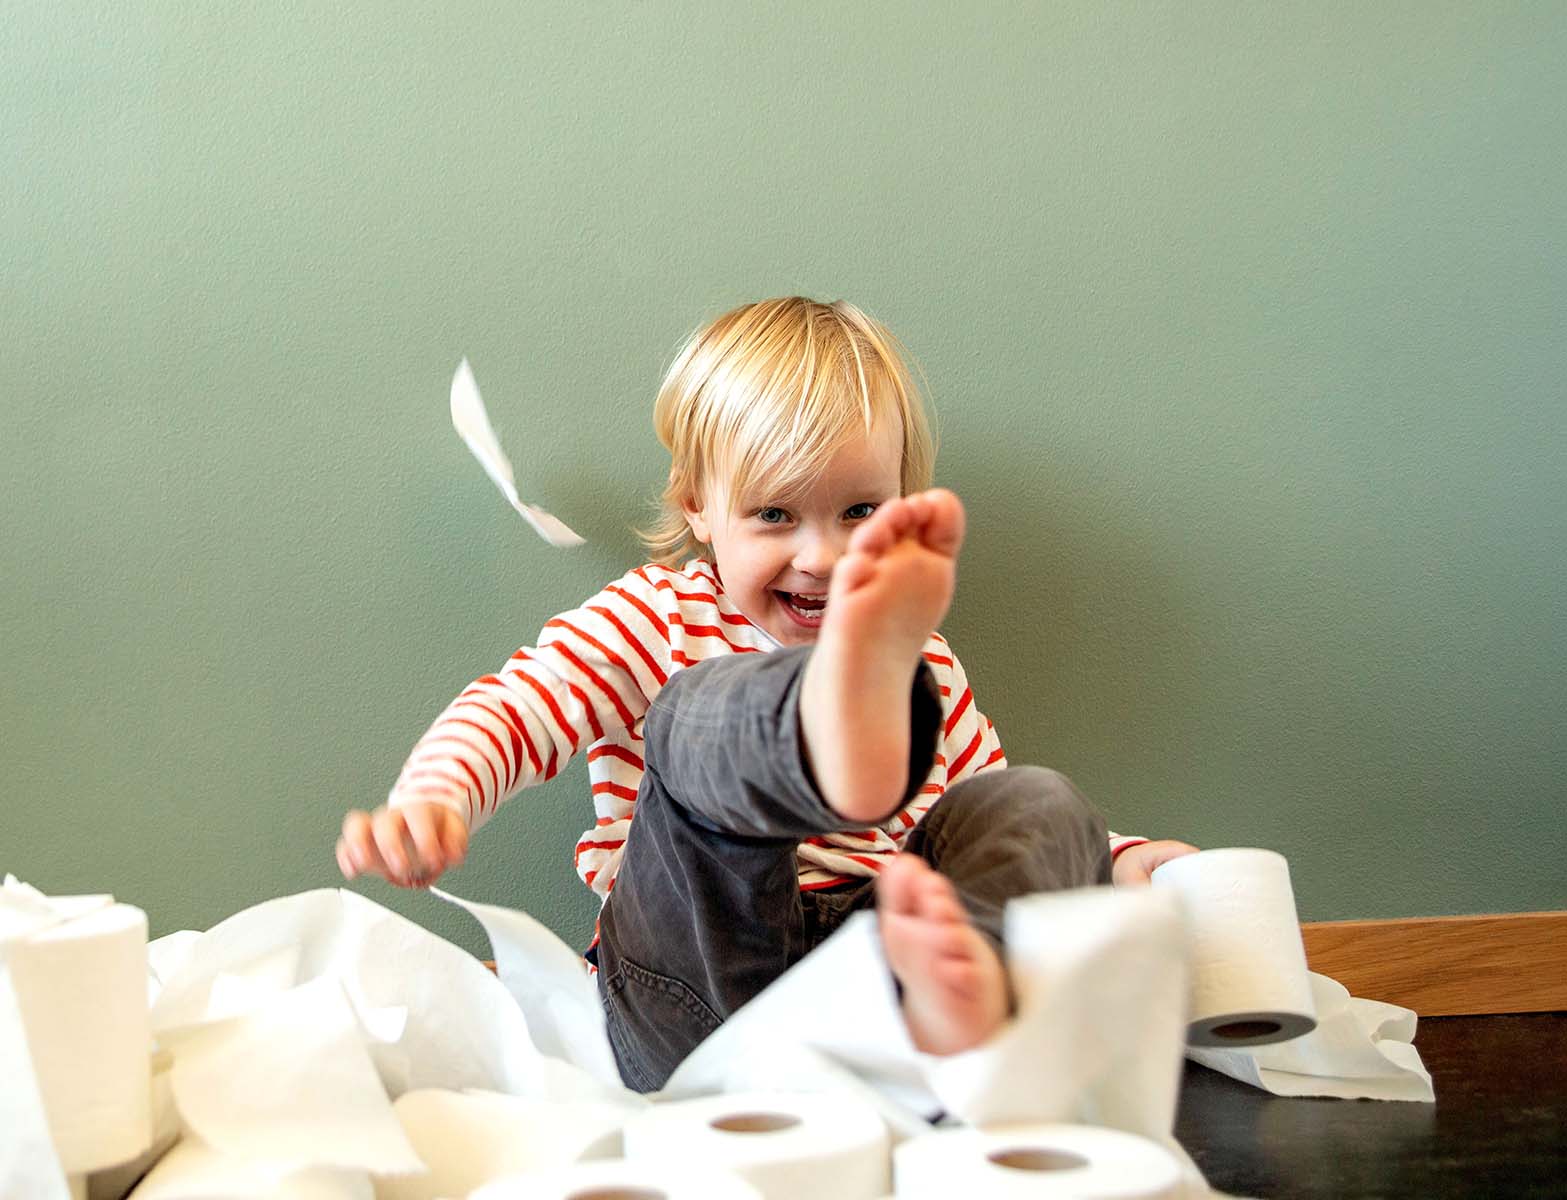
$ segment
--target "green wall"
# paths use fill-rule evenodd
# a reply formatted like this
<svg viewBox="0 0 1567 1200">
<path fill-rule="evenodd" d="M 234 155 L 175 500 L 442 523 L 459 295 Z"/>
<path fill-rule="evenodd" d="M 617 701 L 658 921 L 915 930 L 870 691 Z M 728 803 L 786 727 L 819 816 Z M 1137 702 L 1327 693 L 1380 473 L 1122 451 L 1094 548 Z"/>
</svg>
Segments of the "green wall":
<svg viewBox="0 0 1567 1200">
<path fill-rule="evenodd" d="M 853 299 L 892 324 L 925 366 L 944 437 L 938 476 L 969 502 L 972 531 L 949 632 L 1015 760 L 1054 764 L 1074 776 L 1122 830 L 1284 851 L 1308 920 L 1564 907 L 1567 494 L 1567 7 L 1557 4 L 779 4 L 406 5 L 357 0 L 335 4 L 9 4 L 0 27 L 0 865 L 52 891 L 109 890 L 148 909 L 156 933 L 206 925 L 260 899 L 334 882 L 331 843 L 345 807 L 377 804 L 415 738 L 457 689 L 636 558 L 631 533 L 666 469 L 648 419 L 660 374 L 691 327 L 742 300 L 792 292 Z M 575 940 L 591 925 L 592 899 L 570 871 L 570 844 L 590 812 L 582 767 L 504 809 L 450 885 L 469 896 L 527 907 Z M 592 539 L 575 554 L 549 550 L 508 510 L 448 425 L 447 381 L 466 353 L 530 493 Z M 480 936 L 435 900 L 365 882 L 365 892 L 475 946 Z"/>
</svg>

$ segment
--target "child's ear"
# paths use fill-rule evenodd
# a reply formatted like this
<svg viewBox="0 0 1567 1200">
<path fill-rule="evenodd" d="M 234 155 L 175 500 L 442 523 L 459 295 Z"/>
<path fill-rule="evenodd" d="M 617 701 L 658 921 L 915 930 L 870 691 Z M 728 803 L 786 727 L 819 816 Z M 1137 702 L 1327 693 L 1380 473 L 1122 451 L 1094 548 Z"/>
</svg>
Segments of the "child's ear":
<svg viewBox="0 0 1567 1200">
<path fill-rule="evenodd" d="M 704 544 L 711 544 L 710 528 L 705 505 L 699 507 L 695 498 L 687 496 L 681 503 L 682 513 L 696 540 Z"/>
</svg>

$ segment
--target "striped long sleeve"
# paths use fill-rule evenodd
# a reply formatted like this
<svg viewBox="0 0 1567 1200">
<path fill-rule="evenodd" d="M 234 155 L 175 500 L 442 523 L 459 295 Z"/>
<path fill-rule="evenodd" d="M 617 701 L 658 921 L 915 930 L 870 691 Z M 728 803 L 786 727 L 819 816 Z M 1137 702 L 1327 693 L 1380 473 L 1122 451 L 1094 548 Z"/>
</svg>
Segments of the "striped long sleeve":
<svg viewBox="0 0 1567 1200">
<path fill-rule="evenodd" d="M 473 830 L 483 825 L 506 799 L 524 788 L 548 780 L 580 749 L 612 739 L 627 740 L 674 666 L 667 634 L 667 618 L 659 613 L 656 587 L 644 576 L 632 572 L 580 607 L 551 619 L 540 634 L 537 646 L 518 649 L 498 672 L 476 679 L 444 710 L 412 750 L 388 799 L 392 807 L 419 801 L 435 801 L 455 810 Z"/>
</svg>

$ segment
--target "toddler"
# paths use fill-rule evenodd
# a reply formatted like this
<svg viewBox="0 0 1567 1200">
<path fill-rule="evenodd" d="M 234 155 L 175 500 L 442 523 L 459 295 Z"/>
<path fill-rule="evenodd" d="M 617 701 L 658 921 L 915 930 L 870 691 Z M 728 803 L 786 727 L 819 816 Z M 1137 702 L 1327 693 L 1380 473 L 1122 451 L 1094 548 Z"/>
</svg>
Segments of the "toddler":
<svg viewBox="0 0 1567 1200">
<path fill-rule="evenodd" d="M 598 820 L 576 844 L 577 871 L 603 902 L 592 948 L 611 1044 L 627 1086 L 654 1091 L 709 1032 L 862 907 L 874 907 L 913 1043 L 930 1054 L 956 1053 L 986 1040 L 1009 1014 L 1000 917 L 1011 896 L 1106 882 L 1145 882 L 1153 867 L 1194 847 L 1114 835 L 1067 779 L 1043 768 L 1010 767 L 952 649 L 936 631 L 953 594 L 966 514 L 955 494 L 929 488 L 934 453 L 923 407 L 894 338 L 855 306 L 793 297 L 743 305 L 694 334 L 676 359 L 655 402 L 655 427 L 673 457 L 661 523 L 645 535 L 655 558 L 546 624 L 537 642 L 461 692 L 414 748 L 383 809 L 347 814 L 336 855 L 346 878 L 370 871 L 403 886 L 424 886 L 465 857 L 468 837 L 515 791 L 548 779 L 585 747 Z"/>
</svg>

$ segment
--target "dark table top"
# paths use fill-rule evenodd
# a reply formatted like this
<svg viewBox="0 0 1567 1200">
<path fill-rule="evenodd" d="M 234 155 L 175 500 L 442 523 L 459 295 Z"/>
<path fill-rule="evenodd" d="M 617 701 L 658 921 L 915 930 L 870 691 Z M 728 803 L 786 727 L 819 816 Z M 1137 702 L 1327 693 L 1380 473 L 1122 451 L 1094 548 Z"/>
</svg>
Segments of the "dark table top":
<svg viewBox="0 0 1567 1200">
<path fill-rule="evenodd" d="M 1567 1013 L 1421 1019 L 1414 1042 L 1434 1080 L 1436 1104 L 1275 1097 L 1188 1062 L 1175 1134 L 1216 1189 L 1243 1196 L 1309 1198 L 1567 1197 Z"/>
</svg>

